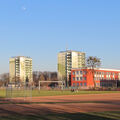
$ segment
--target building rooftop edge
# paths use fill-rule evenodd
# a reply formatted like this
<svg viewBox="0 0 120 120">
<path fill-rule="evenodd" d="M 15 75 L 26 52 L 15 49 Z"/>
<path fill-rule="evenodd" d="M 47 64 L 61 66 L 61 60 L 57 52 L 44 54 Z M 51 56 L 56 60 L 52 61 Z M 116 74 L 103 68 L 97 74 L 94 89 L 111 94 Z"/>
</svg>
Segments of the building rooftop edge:
<svg viewBox="0 0 120 120">
<path fill-rule="evenodd" d="M 94 69 L 98 70 L 111 71 L 120 71 L 120 69 L 113 69 L 101 68 L 96 68 Z M 83 69 L 87 69 L 85 68 L 72 68 L 71 70 Z M 86 68 L 89 69 L 91 68 Z"/>
<path fill-rule="evenodd" d="M 21 57 L 33 59 L 31 57 L 27 56 L 13 56 L 10 58 L 20 58 Z"/>
<path fill-rule="evenodd" d="M 84 52 L 72 50 L 67 50 L 65 51 L 61 51 L 58 53 L 70 52 L 75 52 L 86 53 Z"/>
</svg>

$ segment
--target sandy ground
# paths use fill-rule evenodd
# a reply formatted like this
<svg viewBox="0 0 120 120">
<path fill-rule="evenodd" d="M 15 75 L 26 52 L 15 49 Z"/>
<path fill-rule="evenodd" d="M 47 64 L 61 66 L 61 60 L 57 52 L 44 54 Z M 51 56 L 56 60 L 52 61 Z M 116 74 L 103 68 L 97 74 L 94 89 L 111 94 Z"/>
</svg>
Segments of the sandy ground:
<svg viewBox="0 0 120 120">
<path fill-rule="evenodd" d="M 9 102 L 11 101 L 5 101 L 2 99 L 0 99 L 0 116 L 12 114 L 16 114 L 27 115 L 32 114 L 30 115 L 41 114 L 59 113 L 71 113 L 88 112 L 95 112 L 112 111 L 120 111 L 120 93 L 111 93 L 107 94 L 94 94 L 76 95 L 58 96 L 53 96 L 37 97 L 33 97 L 31 100 L 31 101 L 24 100 L 24 98 L 21 98 L 13 99 L 12 102 L 16 102 L 17 104 L 13 104 Z M 19 104 L 17 102 L 27 102 L 29 103 L 25 103 Z M 8 103 L 10 104 L 5 104 Z"/>
</svg>

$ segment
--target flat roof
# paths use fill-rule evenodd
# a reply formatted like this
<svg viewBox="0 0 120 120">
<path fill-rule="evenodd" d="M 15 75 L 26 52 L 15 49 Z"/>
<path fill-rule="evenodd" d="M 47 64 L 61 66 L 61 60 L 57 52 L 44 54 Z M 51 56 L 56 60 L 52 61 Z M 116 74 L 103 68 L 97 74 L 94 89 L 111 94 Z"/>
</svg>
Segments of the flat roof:
<svg viewBox="0 0 120 120">
<path fill-rule="evenodd" d="M 65 51 L 61 51 L 58 53 L 70 52 L 75 52 L 86 53 L 84 52 L 72 50 L 67 50 Z"/>
<path fill-rule="evenodd" d="M 10 58 L 18 58 L 22 57 L 27 58 L 32 58 L 28 56 L 14 56 Z"/>
<path fill-rule="evenodd" d="M 99 70 L 108 71 L 119 71 L 120 73 L 120 70 L 118 69 L 113 69 L 101 68 L 95 68 L 95 70 Z M 89 68 L 72 68 L 72 70 L 85 69 L 91 69 Z"/>
</svg>

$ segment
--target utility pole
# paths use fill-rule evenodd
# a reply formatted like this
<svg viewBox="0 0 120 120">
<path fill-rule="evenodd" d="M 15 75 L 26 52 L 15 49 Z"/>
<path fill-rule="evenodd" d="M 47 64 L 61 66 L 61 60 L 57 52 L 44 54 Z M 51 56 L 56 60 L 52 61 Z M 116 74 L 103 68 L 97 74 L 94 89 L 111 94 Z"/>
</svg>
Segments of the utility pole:
<svg viewBox="0 0 120 120">
<path fill-rule="evenodd" d="M 40 80 L 39 82 L 39 92 L 40 90 Z"/>
</svg>

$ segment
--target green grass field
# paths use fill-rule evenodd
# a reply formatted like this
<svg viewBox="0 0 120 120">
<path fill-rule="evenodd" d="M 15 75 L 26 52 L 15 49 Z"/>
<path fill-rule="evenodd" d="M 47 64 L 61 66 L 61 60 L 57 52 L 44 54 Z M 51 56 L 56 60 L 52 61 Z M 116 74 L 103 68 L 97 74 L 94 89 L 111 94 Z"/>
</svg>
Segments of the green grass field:
<svg viewBox="0 0 120 120">
<path fill-rule="evenodd" d="M 68 91 L 64 91 L 50 90 L 51 91 L 45 90 L 39 90 L 41 91 L 37 90 L 32 90 L 32 95 L 33 97 L 46 96 L 52 96 L 67 95 L 73 95 L 88 94 L 97 94 L 112 93 L 120 93 L 120 91 L 82 91 L 74 92 Z M 6 90 L 4 89 L 0 89 L 0 96 L 1 98 L 5 98 L 6 96 Z M 18 91 L 18 94 L 15 94 L 14 97 L 20 97 L 21 93 L 20 96 Z M 22 95 L 24 95 L 23 93 Z"/>
</svg>

